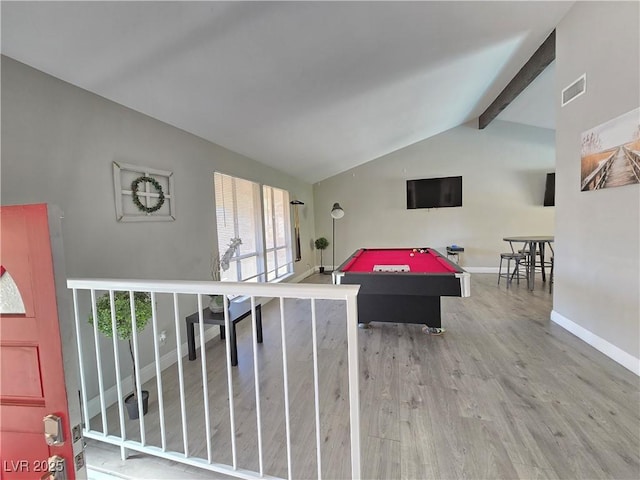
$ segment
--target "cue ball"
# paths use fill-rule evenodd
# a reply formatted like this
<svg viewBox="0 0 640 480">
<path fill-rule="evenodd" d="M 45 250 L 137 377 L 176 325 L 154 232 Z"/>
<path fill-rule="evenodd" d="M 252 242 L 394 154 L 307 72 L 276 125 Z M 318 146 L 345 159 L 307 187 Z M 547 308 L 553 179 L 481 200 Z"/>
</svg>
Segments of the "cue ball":
<svg viewBox="0 0 640 480">
<path fill-rule="evenodd" d="M 414 257 L 414 253 L 412 253 L 414 252 L 410 253 L 410 257 Z"/>
</svg>

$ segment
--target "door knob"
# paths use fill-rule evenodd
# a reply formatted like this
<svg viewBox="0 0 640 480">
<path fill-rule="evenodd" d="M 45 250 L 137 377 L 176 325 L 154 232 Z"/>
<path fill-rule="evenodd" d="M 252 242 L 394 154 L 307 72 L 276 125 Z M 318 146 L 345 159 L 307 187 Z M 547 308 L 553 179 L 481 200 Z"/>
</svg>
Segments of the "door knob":
<svg viewBox="0 0 640 480">
<path fill-rule="evenodd" d="M 46 443 L 50 446 L 58 446 L 64 444 L 62 419 L 58 416 L 52 414 L 46 416 L 43 418 L 44 428 L 44 432 Z"/>
</svg>

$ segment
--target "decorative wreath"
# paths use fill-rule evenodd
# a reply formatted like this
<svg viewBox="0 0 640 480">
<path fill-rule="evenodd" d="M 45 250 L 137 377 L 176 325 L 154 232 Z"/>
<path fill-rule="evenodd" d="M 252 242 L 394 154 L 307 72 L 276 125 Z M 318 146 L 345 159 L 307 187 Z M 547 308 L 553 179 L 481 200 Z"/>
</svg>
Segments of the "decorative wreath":
<svg viewBox="0 0 640 480">
<path fill-rule="evenodd" d="M 165 198 L 162 188 L 159 182 L 155 179 L 151 177 L 145 176 L 140 176 L 133 181 L 131 185 L 132 194 L 132 198 L 134 203 L 139 210 L 147 213 L 151 213 L 156 211 L 160 209 L 164 204 Z M 159 193 L 158 201 L 154 206 L 148 207 L 143 204 L 140 200 L 138 193 L 138 188 L 140 183 L 147 182 L 152 184 Z"/>
</svg>

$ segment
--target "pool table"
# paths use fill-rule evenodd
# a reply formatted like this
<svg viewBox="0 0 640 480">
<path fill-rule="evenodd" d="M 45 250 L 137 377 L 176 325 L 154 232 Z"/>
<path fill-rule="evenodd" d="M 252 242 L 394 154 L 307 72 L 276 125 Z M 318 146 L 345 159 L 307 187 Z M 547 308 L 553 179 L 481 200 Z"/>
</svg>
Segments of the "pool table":
<svg viewBox="0 0 640 480">
<path fill-rule="evenodd" d="M 441 296 L 451 296 L 466 297 L 470 296 L 470 275 L 431 247 L 413 248 L 364 248 L 358 250 L 333 272 L 333 284 L 357 284 L 361 286 L 358 296 L 358 320 L 360 324 L 367 324 L 371 322 L 384 322 L 425 324 L 433 334 L 442 332 L 441 319 Z"/>
</svg>

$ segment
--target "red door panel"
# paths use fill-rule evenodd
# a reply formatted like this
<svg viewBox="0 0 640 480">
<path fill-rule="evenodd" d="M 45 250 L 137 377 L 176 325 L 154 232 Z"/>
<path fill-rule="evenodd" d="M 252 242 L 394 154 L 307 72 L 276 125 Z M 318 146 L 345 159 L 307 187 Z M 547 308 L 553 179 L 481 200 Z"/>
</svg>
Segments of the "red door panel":
<svg viewBox="0 0 640 480">
<path fill-rule="evenodd" d="M 2 353 L 2 363 L 0 367 L 0 371 L 2 380 L 2 399 L 3 403 L 7 403 L 8 399 L 13 398 L 18 402 L 23 401 L 35 405 L 39 404 L 44 406 L 44 396 L 42 388 L 38 346 L 33 346 L 10 345 L 3 342 Z"/>
<path fill-rule="evenodd" d="M 2 447 L 2 465 L 0 466 L 2 479 L 39 479 L 48 471 L 46 461 L 49 456 L 49 450 L 43 440 L 42 433 L 36 434 L 22 432 L 19 437 L 19 441 L 13 441 L 3 442 Z M 24 446 L 25 443 L 34 447 L 25 451 Z"/>
<path fill-rule="evenodd" d="M 17 286 L 25 308 L 25 313 L 0 313 L 0 472 L 3 479 L 41 478 L 46 471 L 46 460 L 54 454 L 65 458 L 67 479 L 75 479 L 73 448 L 68 411 L 57 305 L 47 210 L 46 205 L 1 207 L 0 261 L 4 275 L 9 273 Z M 48 446 L 44 438 L 43 416 L 54 414 L 62 418 L 65 443 L 59 446 Z"/>
</svg>

